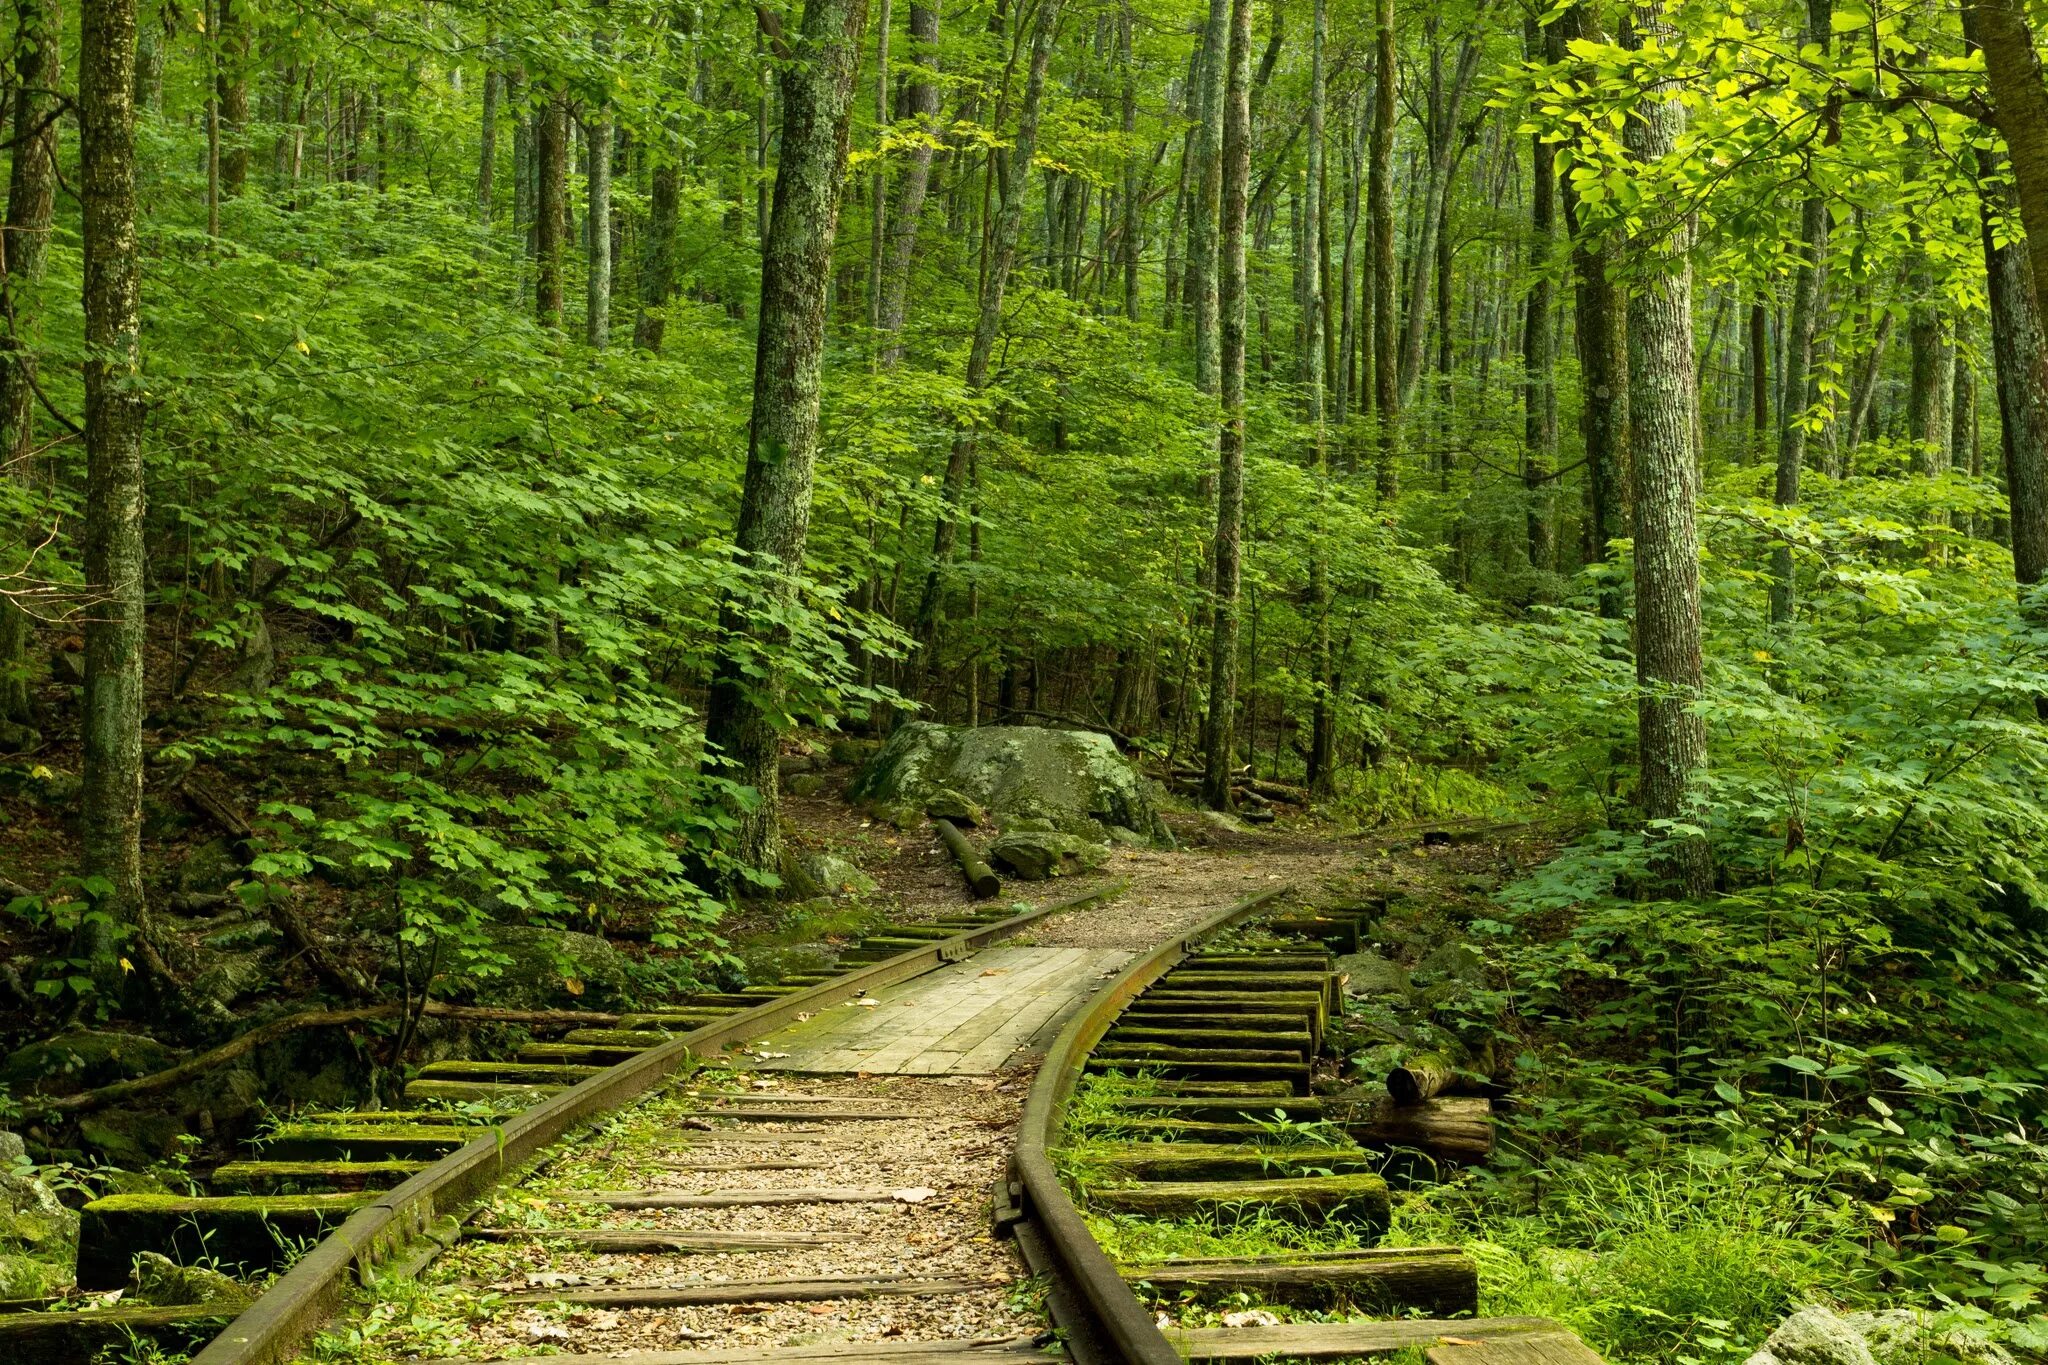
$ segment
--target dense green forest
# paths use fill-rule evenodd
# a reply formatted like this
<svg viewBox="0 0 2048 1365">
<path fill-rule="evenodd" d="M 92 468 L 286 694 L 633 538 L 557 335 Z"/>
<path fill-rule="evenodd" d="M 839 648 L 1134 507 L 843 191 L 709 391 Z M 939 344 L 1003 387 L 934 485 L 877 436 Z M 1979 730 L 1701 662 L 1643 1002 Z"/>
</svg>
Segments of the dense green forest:
<svg viewBox="0 0 2048 1365">
<path fill-rule="evenodd" d="M 636 926 L 651 974 L 684 983 L 713 971 L 732 904 L 806 891 L 778 821 L 778 757 L 835 732 L 874 737 L 905 716 L 1098 728 L 1215 809 L 1298 787 L 1334 829 L 1457 816 L 1558 819 L 1570 837 L 1476 921 L 1527 1096 L 1501 1159 L 1431 1209 L 1515 1247 L 1618 1243 L 1599 1274 L 1645 1359 L 1742 1359 L 1766 1316 L 1805 1294 L 1953 1307 L 1974 1333 L 2048 1346 L 2048 884 L 2048 107 L 2034 13 L 2022 2 L 1464 0 L 763 0 L 760 4 L 19 0 L 4 73 L 9 175 L 0 280 L 0 856 L 16 1022 L 152 1018 L 220 1036 L 166 921 L 198 806 L 245 828 L 244 900 L 394 940 L 407 992 L 498 972 L 487 925 Z M 302 996 L 365 986 L 310 946 Z"/>
</svg>

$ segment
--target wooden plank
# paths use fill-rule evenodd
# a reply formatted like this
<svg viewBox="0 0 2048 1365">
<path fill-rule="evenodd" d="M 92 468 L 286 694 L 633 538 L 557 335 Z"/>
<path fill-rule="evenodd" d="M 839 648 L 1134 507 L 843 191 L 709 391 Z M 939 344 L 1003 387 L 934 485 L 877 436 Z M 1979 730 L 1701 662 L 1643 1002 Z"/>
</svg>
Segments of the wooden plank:
<svg viewBox="0 0 2048 1365">
<path fill-rule="evenodd" d="M 725 1119 L 743 1122 L 784 1122 L 811 1123 L 833 1121 L 889 1121 L 915 1119 L 935 1119 L 941 1117 L 925 1109 L 894 1108 L 836 1109 L 774 1109 L 735 1108 L 731 1109 L 696 1109 L 677 1112 L 674 1117 L 686 1119 Z"/>
<path fill-rule="evenodd" d="M 1449 1336 L 1446 1343 L 1429 1348 L 1425 1356 L 1430 1365 L 1603 1365 L 1602 1359 L 1574 1334 L 1561 1329 L 1550 1333 L 1534 1333 L 1523 1337 L 1490 1341 Z"/>
<path fill-rule="evenodd" d="M 1555 1334 L 1564 1330 L 1552 1320 L 1530 1317 L 1284 1324 L 1271 1327 L 1167 1329 L 1169 1341 L 1188 1361 L 1247 1362 L 1273 1357 L 1318 1361 L 1387 1354 L 1414 1348 L 1431 1348 L 1449 1336 L 1472 1342 Z"/>
<path fill-rule="evenodd" d="M 594 1204 L 621 1210 L 678 1208 L 727 1208 L 834 1203 L 895 1203 L 893 1191 L 886 1189 L 795 1189 L 732 1190 L 695 1193 L 676 1191 L 559 1191 L 552 1196 L 552 1202 Z"/>
<path fill-rule="evenodd" d="M 786 1232 L 749 1233 L 717 1231 L 679 1232 L 633 1229 L 548 1229 L 471 1227 L 464 1230 L 463 1239 L 493 1242 L 552 1242 L 572 1245 L 584 1251 L 602 1254 L 713 1253 L 798 1250 L 863 1240 L 863 1234 Z"/>
<path fill-rule="evenodd" d="M 847 1276 L 800 1279 L 731 1280 L 666 1286 L 598 1286 L 507 1294 L 506 1303 L 566 1303 L 605 1308 L 670 1308 L 743 1303 L 808 1302 L 887 1297 L 941 1297 L 995 1288 L 1008 1281 L 995 1278 L 921 1278 L 906 1276 Z"/>
</svg>

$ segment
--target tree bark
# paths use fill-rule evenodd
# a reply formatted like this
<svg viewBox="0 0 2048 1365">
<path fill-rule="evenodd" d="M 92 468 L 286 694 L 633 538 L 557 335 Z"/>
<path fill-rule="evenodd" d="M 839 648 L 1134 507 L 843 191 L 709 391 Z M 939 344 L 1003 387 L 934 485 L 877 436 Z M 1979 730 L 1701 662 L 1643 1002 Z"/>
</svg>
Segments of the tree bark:
<svg viewBox="0 0 2048 1365">
<path fill-rule="evenodd" d="M 910 5 L 909 30 L 913 71 L 904 88 L 903 120 L 914 123 L 920 139 L 911 148 L 897 184 L 891 214 L 887 256 L 883 268 L 879 325 L 883 338 L 881 361 L 884 368 L 892 369 L 901 361 L 909 279 L 914 262 L 924 202 L 928 192 L 940 106 L 939 88 L 931 76 L 939 60 L 939 13 L 934 3 Z"/>
<path fill-rule="evenodd" d="M 1784 380 L 1778 408 L 1779 420 L 1774 502 L 1782 508 L 1799 502 L 1801 475 L 1807 447 L 1812 359 L 1820 312 L 1828 245 L 1828 213 L 1819 193 L 1808 193 L 1801 207 L 1801 260 L 1795 274 L 1792 310 L 1786 338 Z M 1780 543 L 1772 553 L 1769 619 L 1775 625 L 1790 621 L 1795 607 L 1795 568 L 1790 545 Z M 1826 54 L 1831 42 L 1832 0 L 1807 0 L 1807 40 Z"/>
<path fill-rule="evenodd" d="M 1978 151 L 1982 232 L 2006 486 L 2010 509 L 2010 531 L 2016 582 L 2023 597 L 2048 574 L 2048 337 L 2044 334 L 2028 249 L 2018 242 L 1999 247 L 1993 235 L 1993 218 L 2010 216 L 2012 205 L 2000 201 L 1989 183 L 1996 168 L 1996 153 Z"/>
<path fill-rule="evenodd" d="M 1405 407 L 1414 393 L 1422 368 L 1432 273 L 1427 265 L 1434 259 L 1437 238 L 1444 228 L 1463 103 L 1479 62 L 1480 45 L 1476 35 L 1468 34 L 1461 40 L 1450 89 L 1433 103 L 1427 176 L 1424 184 L 1408 280 L 1407 307 L 1400 342 L 1398 381 L 1401 403 Z"/>
<path fill-rule="evenodd" d="M 717 657 L 707 710 L 706 738 L 716 770 L 759 793 L 757 803 L 740 812 L 735 854 L 746 866 L 772 871 L 779 865 L 777 750 L 783 685 L 775 658 L 759 658 L 785 638 L 766 618 L 793 610 L 802 573 L 816 455 L 826 291 L 847 153 L 852 92 L 859 62 L 867 0 L 806 0 L 795 57 L 782 76 L 783 126 L 768 236 L 763 247 L 752 419 L 735 546 L 741 565 L 759 576 L 767 603 L 729 596 L 721 611 L 721 632 L 732 643 Z"/>
<path fill-rule="evenodd" d="M 1370 334 L 1373 405 L 1376 420 L 1375 484 L 1381 502 L 1392 502 L 1399 493 L 1398 444 L 1400 405 L 1397 346 L 1395 230 L 1392 173 L 1398 68 L 1393 0 L 1375 0 L 1375 75 L 1373 118 L 1368 157 L 1367 214 L 1370 242 Z"/>
<path fill-rule="evenodd" d="M 1947 323 L 1934 296 L 1935 286 L 1924 249 L 1916 241 L 1907 283 L 1912 296 L 1908 321 L 1910 364 L 1907 425 L 1918 471 L 1928 476 L 1943 473 L 1949 466 L 1948 443 L 1951 435 L 1948 396 L 1952 374 Z"/>
<path fill-rule="evenodd" d="M 120 940 L 127 929 L 141 927 L 144 911 L 140 845 L 141 814 L 145 564 L 143 535 L 144 485 L 141 436 L 145 413 L 140 350 L 140 271 L 136 197 L 133 86 L 136 19 L 135 0 L 84 0 L 81 9 L 79 108 L 85 352 L 83 368 L 87 474 L 83 576 L 95 598 L 84 628 L 82 874 L 102 884 L 94 899 L 106 918 L 88 920 L 79 944 L 103 990 L 118 990 Z"/>
<path fill-rule="evenodd" d="M 1210 689 L 1205 734 L 1204 800 L 1212 809 L 1229 810 L 1232 803 L 1230 776 L 1234 751 L 1241 542 L 1244 492 L 1247 265 L 1246 237 L 1250 158 L 1250 82 L 1251 0 L 1231 0 L 1228 78 L 1224 103 L 1221 190 L 1221 243 L 1218 268 L 1220 362 L 1219 386 L 1223 417 L 1218 446 L 1217 514 L 1213 558 L 1215 611 L 1212 624 Z"/>
<path fill-rule="evenodd" d="M 1586 460 L 1588 510 L 1584 562 L 1603 563 L 1610 559 L 1612 543 L 1623 536 L 1629 521 L 1627 501 L 1627 437 L 1630 429 L 1627 308 L 1622 290 L 1610 279 L 1608 243 L 1590 238 L 1581 229 L 1578 198 L 1569 178 L 1562 186 L 1562 208 L 1573 246 L 1575 340 L 1581 371 L 1581 428 Z M 1589 4 L 1574 3 L 1553 27 L 1552 60 L 1562 60 L 1568 38 L 1605 41 Z M 1621 583 L 1611 576 L 1602 578 L 1597 595 L 1600 615 L 1617 620 L 1623 614 L 1625 594 Z"/>
<path fill-rule="evenodd" d="M 1311 42 L 1311 74 L 1308 117 L 1304 254 L 1309 262 L 1303 311 L 1307 331 L 1304 339 L 1306 420 L 1311 432 L 1310 466 L 1314 481 L 1315 515 L 1310 530 L 1309 570 L 1313 698 L 1306 784 L 1318 798 L 1334 794 L 1335 700 L 1332 687 L 1333 662 L 1329 617 L 1332 601 L 1325 544 L 1327 533 L 1320 495 L 1330 475 L 1324 392 L 1327 378 L 1325 345 L 1326 297 L 1322 279 L 1325 186 L 1326 52 L 1328 29 L 1327 0 L 1314 0 Z"/>
<path fill-rule="evenodd" d="M 610 328 L 610 301 L 613 268 L 611 211 L 614 129 L 611 105 L 602 103 L 592 114 L 587 131 L 588 262 L 586 304 L 586 340 L 590 346 L 602 350 L 608 343 Z"/>
<path fill-rule="evenodd" d="M 58 143 L 57 110 L 62 71 L 62 10 L 57 0 L 19 0 L 16 42 L 13 154 L 4 232 L 0 239 L 0 311 L 4 311 L 5 331 L 0 337 L 0 420 L 6 424 L 0 442 L 0 472 L 33 491 L 40 482 L 35 460 L 34 390 L 41 309 L 36 289 L 42 277 L 54 205 Z M 32 708 L 28 682 L 28 651 L 33 622 L 11 599 L 0 598 L 0 719 L 29 722 Z"/>
<path fill-rule="evenodd" d="M 490 223 L 492 214 L 497 154 L 497 141 L 501 79 L 494 65 L 486 64 L 483 80 L 479 159 L 476 197 L 480 221 Z M 486 54 L 495 53 L 495 39 L 487 36 Z"/>
<path fill-rule="evenodd" d="M 2041 307 L 2041 294 L 2048 283 L 2048 89 L 2023 0 L 1966 0 L 1963 13 L 1984 53 L 1990 95 L 1995 109 L 1995 124 L 2005 141 L 2036 294 L 2036 317 L 2048 317 L 2048 310 Z"/>
<path fill-rule="evenodd" d="M 1640 808 L 1652 824 L 1700 822 L 1697 782 L 1707 762 L 1705 728 L 1696 708 L 1703 686 L 1698 544 L 1695 520 L 1696 477 L 1690 219 L 1680 216 L 1667 227 L 1647 224 L 1633 242 L 1644 276 L 1630 296 L 1628 319 L 1633 460 Z M 1686 112 L 1674 89 L 1666 82 L 1650 88 L 1623 130 L 1626 148 L 1646 166 L 1673 155 L 1685 128 Z M 1682 896 L 1701 897 L 1711 889 L 1711 857 L 1702 836 L 1667 830 L 1663 859 Z M 1634 12 L 1638 32 L 1656 34 L 1667 27 L 1658 6 L 1638 4 Z"/>
<path fill-rule="evenodd" d="M 648 223 L 640 244 L 639 309 L 635 325 L 634 346 L 659 354 L 665 338 L 665 310 L 674 292 L 675 244 L 679 214 L 680 193 L 677 138 L 669 130 L 651 152 L 656 159 L 650 175 Z"/>
<path fill-rule="evenodd" d="M 1218 270 L 1218 237 L 1221 194 L 1223 121 L 1232 0 L 1211 0 L 1202 41 L 1201 74 L 1195 128 L 1196 175 L 1188 225 L 1186 296 L 1193 316 L 1194 384 L 1200 392 L 1214 394 L 1219 391 L 1220 364 Z"/>
<path fill-rule="evenodd" d="M 216 43 L 219 63 L 216 84 L 221 148 L 220 165 L 220 191 L 225 198 L 239 197 L 246 184 L 248 167 L 249 89 L 247 74 L 250 46 L 246 19 L 235 9 L 234 0 L 218 0 Z"/>
<path fill-rule="evenodd" d="M 1556 223 L 1555 146 L 1538 135 L 1531 137 L 1531 209 L 1530 286 L 1527 294 L 1523 343 L 1524 373 L 1524 447 L 1523 471 L 1527 552 L 1531 569 L 1541 572 L 1556 568 L 1553 481 L 1555 477 L 1558 433 L 1555 381 L 1555 331 L 1551 323 L 1554 303 L 1551 269 Z M 1533 60 L 1545 54 L 1545 38 L 1534 16 L 1525 19 L 1525 52 Z"/>
<path fill-rule="evenodd" d="M 552 93 L 541 104 L 536 112 L 537 195 L 536 200 L 536 318 L 544 328 L 561 328 L 564 306 L 563 269 L 564 242 L 567 234 L 568 107 L 561 93 Z"/>
</svg>

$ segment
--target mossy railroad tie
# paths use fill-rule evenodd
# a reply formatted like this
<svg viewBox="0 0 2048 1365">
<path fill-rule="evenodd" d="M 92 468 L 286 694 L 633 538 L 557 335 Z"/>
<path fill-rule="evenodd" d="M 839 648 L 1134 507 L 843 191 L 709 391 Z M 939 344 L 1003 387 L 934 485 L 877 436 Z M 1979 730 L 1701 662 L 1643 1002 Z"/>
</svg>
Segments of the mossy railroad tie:
<svg viewBox="0 0 2048 1365">
<path fill-rule="evenodd" d="M 674 1033 L 688 1032 L 728 1018 L 741 1007 L 721 1006 L 688 1008 L 678 1007 L 648 1012 L 630 1013 L 620 1017 L 619 1027 L 626 1030 L 662 1030 Z"/>
<path fill-rule="evenodd" d="M 1125 1266 L 1119 1271 L 1127 1282 L 1147 1284 L 1155 1293 L 1172 1299 L 1187 1295 L 1199 1298 L 1251 1295 L 1260 1301 L 1321 1309 L 1338 1308 L 1378 1312 L 1415 1311 L 1444 1315 L 1476 1312 L 1479 1280 L 1475 1263 L 1458 1248 L 1445 1246 L 1311 1253 L 1297 1252 L 1246 1258 L 1190 1258 Z"/>
<path fill-rule="evenodd" d="M 457 1150 L 489 1130 L 485 1127 L 438 1124 L 283 1124 L 261 1140 L 260 1151 L 267 1161 L 350 1161 L 433 1160 Z"/>
<path fill-rule="evenodd" d="M 1391 1207 L 1386 1182 L 1378 1175 L 1362 1172 L 1332 1176 L 1219 1181 L 1154 1182 L 1124 1187 L 1105 1187 L 1094 1192 L 1090 1201 L 1096 1208 L 1165 1220 L 1211 1220 L 1226 1224 L 1242 1219 L 1269 1216 L 1310 1226 L 1328 1220 L 1360 1226 L 1377 1232 L 1385 1226 Z"/>
<path fill-rule="evenodd" d="M 574 1084 L 597 1074 L 605 1068 L 597 1066 L 551 1063 L 528 1063 L 487 1060 L 449 1060 L 430 1063 L 419 1071 L 416 1079 L 523 1084 Z"/>
<path fill-rule="evenodd" d="M 406 1102 L 416 1104 L 434 1102 L 454 1103 L 497 1102 L 521 1108 L 529 1107 L 568 1088 L 564 1085 L 535 1085 L 495 1082 L 434 1079 L 416 1079 L 406 1084 L 403 1094 Z"/>
<path fill-rule="evenodd" d="M 1090 1146 L 1089 1159 L 1110 1173 L 1133 1180 L 1168 1181 L 1253 1179 L 1274 1176 L 1300 1177 L 1325 1173 L 1352 1173 L 1377 1170 L 1380 1157 L 1352 1146 L 1263 1146 L 1259 1145 L 1159 1142 L 1136 1142 Z"/>
<path fill-rule="evenodd" d="M 1166 1120 L 1181 1119 L 1209 1122 L 1242 1123 L 1249 1121 L 1246 1116 L 1263 1119 L 1280 1112 L 1293 1121 L 1308 1122 L 1324 1118 L 1325 1107 L 1321 1098 L 1310 1096 L 1252 1096 L 1240 1098 L 1224 1095 L 1190 1095 L 1182 1094 L 1133 1097 L 1114 1101 L 1110 1110 L 1120 1117 L 1152 1117 Z"/>
<path fill-rule="evenodd" d="M 121 1305 L 84 1311 L 29 1311 L 0 1314 L 0 1359 L 37 1365 L 117 1359 L 135 1359 L 138 1340 L 153 1343 L 158 1352 L 195 1351 L 215 1336 L 247 1306 L 247 1300 L 229 1300 L 210 1304 L 166 1307 Z"/>
<path fill-rule="evenodd" d="M 606 1067 L 631 1059 L 647 1049 L 640 1045 L 623 1046 L 564 1042 L 535 1042 L 522 1045 L 514 1056 L 518 1062 L 532 1064 L 576 1064 Z"/>
<path fill-rule="evenodd" d="M 300 1244 L 319 1238 L 378 1196 L 371 1192 L 298 1195 L 194 1197 L 145 1194 L 112 1195 L 87 1204 L 81 1212 L 77 1278 L 80 1289 L 99 1291 L 125 1285 L 136 1253 L 157 1251 L 184 1265 L 205 1258 L 232 1274 L 245 1277 L 277 1269 L 295 1257 Z"/>
<path fill-rule="evenodd" d="M 428 1162 L 399 1160 L 349 1162 L 345 1161 L 281 1161 L 245 1160 L 226 1163 L 217 1168 L 208 1179 L 209 1188 L 222 1193 L 272 1193 L 284 1185 L 341 1191 L 380 1190 L 391 1188 L 427 1168 Z"/>
<path fill-rule="evenodd" d="M 1137 1024 L 1113 1028 L 1104 1039 L 1105 1044 L 1172 1046 L 1199 1048 L 1244 1048 L 1284 1050 L 1306 1065 L 1313 1052 L 1313 1039 L 1299 1019 L 1285 1020 L 1285 1026 L 1266 1029 L 1186 1025 L 1153 1027 Z M 1232 1025 L 1244 1022 L 1232 1019 Z"/>
</svg>

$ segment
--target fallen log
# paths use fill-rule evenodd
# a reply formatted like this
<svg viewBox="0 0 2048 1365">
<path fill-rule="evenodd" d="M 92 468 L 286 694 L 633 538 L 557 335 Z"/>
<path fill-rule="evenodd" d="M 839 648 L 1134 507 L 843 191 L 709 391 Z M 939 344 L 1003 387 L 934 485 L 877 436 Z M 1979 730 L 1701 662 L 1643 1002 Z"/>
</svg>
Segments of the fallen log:
<svg viewBox="0 0 2048 1365">
<path fill-rule="evenodd" d="M 942 817 L 932 817 L 932 823 L 941 841 L 954 858 L 970 891 L 978 898 L 986 899 L 995 897 L 1001 890 L 1001 880 L 952 820 Z"/>
<path fill-rule="evenodd" d="M 1490 1102 L 1482 1097 L 1439 1097 L 1414 1106 L 1399 1106 L 1386 1096 L 1374 1104 L 1365 1106 L 1340 1123 L 1348 1137 L 1364 1146 L 1418 1149 L 1437 1159 L 1457 1164 L 1474 1164 L 1484 1161 L 1493 1150 L 1494 1132 Z"/>
<path fill-rule="evenodd" d="M 1383 1228 L 1391 1206 L 1385 1180 L 1369 1172 L 1329 1177 L 1207 1182 L 1163 1182 L 1099 1189 L 1088 1201 L 1097 1208 L 1161 1219 L 1195 1219 L 1226 1223 L 1266 1216 L 1309 1225 L 1335 1220 Z"/>
<path fill-rule="evenodd" d="M 1453 1088 L 1459 1073 L 1450 1058 L 1440 1052 L 1412 1052 L 1389 1072 L 1385 1080 L 1388 1093 L 1397 1105 L 1413 1106 Z"/>
</svg>

